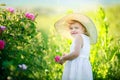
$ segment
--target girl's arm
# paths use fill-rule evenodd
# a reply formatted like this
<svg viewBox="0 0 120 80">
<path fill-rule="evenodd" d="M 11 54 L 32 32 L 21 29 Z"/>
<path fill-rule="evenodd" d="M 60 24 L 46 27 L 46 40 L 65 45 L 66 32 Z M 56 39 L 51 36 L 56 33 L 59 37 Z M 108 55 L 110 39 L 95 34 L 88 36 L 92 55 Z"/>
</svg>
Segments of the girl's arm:
<svg viewBox="0 0 120 80">
<path fill-rule="evenodd" d="M 80 50 L 81 49 L 83 45 L 83 41 L 81 35 L 77 35 L 75 39 L 75 44 L 74 51 L 67 55 L 66 55 L 61 58 L 61 62 L 63 62 L 67 60 L 71 60 L 74 59 L 79 56 Z"/>
</svg>

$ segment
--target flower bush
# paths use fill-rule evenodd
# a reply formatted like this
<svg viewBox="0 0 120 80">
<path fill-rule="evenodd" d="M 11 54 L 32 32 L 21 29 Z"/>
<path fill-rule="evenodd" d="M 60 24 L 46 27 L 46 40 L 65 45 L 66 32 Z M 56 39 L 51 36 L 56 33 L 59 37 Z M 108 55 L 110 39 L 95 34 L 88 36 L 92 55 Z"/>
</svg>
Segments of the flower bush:
<svg viewBox="0 0 120 80">
<path fill-rule="evenodd" d="M 28 13 L 21 11 L 23 10 L 18 10 L 13 8 L 1 9 L 0 7 L 0 71 L 1 71 L 0 75 L 0 79 L 3 80 L 8 80 L 6 79 L 15 80 L 42 80 L 45 74 L 44 71 L 46 69 L 45 65 L 47 65 L 45 60 L 43 58 L 45 52 L 44 52 L 43 39 L 40 32 L 38 33 L 37 31 L 35 18 L 37 17 L 32 13 Z"/>
</svg>

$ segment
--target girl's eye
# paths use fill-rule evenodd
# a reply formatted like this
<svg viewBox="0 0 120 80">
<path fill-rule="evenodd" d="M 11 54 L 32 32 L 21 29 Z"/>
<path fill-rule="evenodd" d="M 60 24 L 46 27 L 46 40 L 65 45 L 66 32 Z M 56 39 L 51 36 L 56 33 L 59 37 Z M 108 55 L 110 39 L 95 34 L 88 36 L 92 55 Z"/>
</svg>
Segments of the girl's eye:
<svg viewBox="0 0 120 80">
<path fill-rule="evenodd" d="M 74 28 L 71 27 L 68 29 L 72 30 Z"/>
<path fill-rule="evenodd" d="M 80 28 L 76 26 L 75 29 L 76 29 Z"/>
</svg>

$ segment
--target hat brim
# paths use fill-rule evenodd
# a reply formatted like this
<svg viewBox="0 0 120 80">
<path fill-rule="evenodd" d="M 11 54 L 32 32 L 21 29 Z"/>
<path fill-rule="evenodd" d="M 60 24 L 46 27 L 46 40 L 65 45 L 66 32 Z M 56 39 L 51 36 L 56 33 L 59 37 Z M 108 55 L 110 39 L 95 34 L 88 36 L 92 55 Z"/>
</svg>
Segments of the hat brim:
<svg viewBox="0 0 120 80">
<path fill-rule="evenodd" d="M 84 25 L 84 26 L 88 32 L 90 36 L 90 42 L 91 44 L 95 44 L 97 41 L 97 32 L 96 27 L 92 20 L 88 17 L 86 15 L 75 13 L 71 14 L 70 14 L 62 18 L 56 22 L 54 26 L 55 26 L 56 30 L 61 33 L 63 34 L 61 35 L 67 35 L 65 34 L 69 35 L 68 34 L 67 30 L 68 32 L 68 26 L 67 28 L 68 24 L 67 26 L 69 20 L 75 20 L 79 22 L 83 25 Z"/>
</svg>

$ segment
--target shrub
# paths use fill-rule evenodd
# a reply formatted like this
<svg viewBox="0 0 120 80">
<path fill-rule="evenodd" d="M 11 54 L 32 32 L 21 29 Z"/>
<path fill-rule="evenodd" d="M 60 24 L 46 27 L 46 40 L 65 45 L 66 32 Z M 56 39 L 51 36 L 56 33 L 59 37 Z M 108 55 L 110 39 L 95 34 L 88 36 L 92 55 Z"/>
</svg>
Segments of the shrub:
<svg viewBox="0 0 120 80">
<path fill-rule="evenodd" d="M 0 78 L 3 80 L 9 79 L 10 80 L 26 80 L 41 79 L 43 80 L 45 75 L 45 73 L 44 71 L 46 67 L 43 66 L 47 65 L 44 59 L 43 58 L 45 52 L 44 51 L 45 48 L 43 46 L 43 40 L 42 36 L 40 32 L 38 34 L 36 27 L 35 17 L 37 17 L 32 13 L 26 13 L 21 10 L 19 10 L 12 8 L 8 8 L 6 9 L 0 9 L 0 27 L 1 25 L 0 32 L 1 30 L 0 35 L 0 69 L 1 73 L 0 74 Z M 4 42 L 6 44 L 3 44 L 3 40 Z"/>
</svg>

